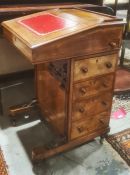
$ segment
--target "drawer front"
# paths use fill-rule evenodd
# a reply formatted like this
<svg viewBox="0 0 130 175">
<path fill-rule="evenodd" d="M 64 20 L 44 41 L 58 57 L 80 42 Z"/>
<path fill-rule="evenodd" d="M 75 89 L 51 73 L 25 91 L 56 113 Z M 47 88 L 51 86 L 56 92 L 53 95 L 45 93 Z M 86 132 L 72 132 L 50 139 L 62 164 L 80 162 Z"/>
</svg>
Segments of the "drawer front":
<svg viewBox="0 0 130 175">
<path fill-rule="evenodd" d="M 117 59 L 117 54 L 113 54 L 111 55 L 96 57 L 88 59 L 83 58 L 82 60 L 75 61 L 74 66 L 74 81 L 77 81 L 92 77 L 108 73 L 114 72 L 116 67 Z"/>
<path fill-rule="evenodd" d="M 109 119 L 110 113 L 105 111 L 105 112 L 102 113 L 98 115 L 92 116 L 87 119 L 81 121 L 75 122 L 72 124 L 71 133 L 71 139 L 73 139 L 86 135 L 88 135 L 95 131 L 105 128 L 109 126 Z"/>
<path fill-rule="evenodd" d="M 76 121 L 77 120 L 86 118 L 90 116 L 91 115 L 95 115 L 104 111 L 111 109 L 112 98 L 112 94 L 109 92 L 104 92 L 106 93 L 101 96 L 91 97 L 93 98 L 81 101 L 77 102 L 79 101 L 73 103 L 72 110 L 72 121 Z"/>
<path fill-rule="evenodd" d="M 83 98 L 98 94 L 99 94 L 105 91 L 112 90 L 113 86 L 114 75 L 112 74 L 108 75 L 98 78 L 95 78 L 87 81 L 75 84 L 74 85 L 73 96 L 73 100 L 80 99 L 78 98 Z"/>
</svg>

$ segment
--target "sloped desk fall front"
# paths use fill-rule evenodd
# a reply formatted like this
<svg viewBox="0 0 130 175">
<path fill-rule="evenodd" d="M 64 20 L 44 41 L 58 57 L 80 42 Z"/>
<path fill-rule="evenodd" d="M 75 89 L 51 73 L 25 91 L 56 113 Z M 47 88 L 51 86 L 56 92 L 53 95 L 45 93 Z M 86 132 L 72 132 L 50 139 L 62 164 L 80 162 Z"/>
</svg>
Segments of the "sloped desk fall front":
<svg viewBox="0 0 130 175">
<path fill-rule="evenodd" d="M 36 89 L 38 102 L 44 118 L 52 127 L 53 130 L 58 134 L 62 141 L 56 146 L 50 149 L 40 148 L 35 148 L 32 153 L 33 160 L 44 159 L 77 146 L 85 142 L 98 136 L 103 136 L 109 132 L 109 121 L 111 110 L 115 74 L 118 58 L 118 53 L 121 45 L 121 41 L 124 23 L 121 20 L 114 17 L 77 9 L 57 9 L 38 13 L 15 19 L 9 21 L 3 22 L 4 33 L 7 39 L 17 48 L 35 65 L 36 79 Z"/>
</svg>

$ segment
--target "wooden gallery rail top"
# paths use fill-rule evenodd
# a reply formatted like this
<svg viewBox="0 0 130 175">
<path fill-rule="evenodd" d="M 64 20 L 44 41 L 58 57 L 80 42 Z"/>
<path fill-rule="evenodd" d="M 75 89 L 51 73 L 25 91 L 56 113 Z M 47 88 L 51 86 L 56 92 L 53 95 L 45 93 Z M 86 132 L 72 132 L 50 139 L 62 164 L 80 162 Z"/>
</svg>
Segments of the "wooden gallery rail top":
<svg viewBox="0 0 130 175">
<path fill-rule="evenodd" d="M 42 114 L 42 118 L 48 123 L 55 132 L 58 139 L 54 139 L 56 143 L 51 144 L 51 148 L 43 146 L 43 147 L 34 148 L 32 152 L 32 158 L 35 160 L 44 159 L 52 156 L 58 153 L 69 150 L 94 138 L 100 136 L 102 140 L 109 131 L 109 124 L 112 102 L 112 97 L 115 79 L 115 75 L 118 59 L 119 50 L 121 45 L 124 22 L 118 18 L 86 10 L 82 10 L 73 8 L 71 9 L 58 9 L 50 10 L 30 15 L 7 21 L 2 23 L 5 37 L 29 59 L 32 64 L 35 64 L 35 77 L 37 100 Z"/>
</svg>

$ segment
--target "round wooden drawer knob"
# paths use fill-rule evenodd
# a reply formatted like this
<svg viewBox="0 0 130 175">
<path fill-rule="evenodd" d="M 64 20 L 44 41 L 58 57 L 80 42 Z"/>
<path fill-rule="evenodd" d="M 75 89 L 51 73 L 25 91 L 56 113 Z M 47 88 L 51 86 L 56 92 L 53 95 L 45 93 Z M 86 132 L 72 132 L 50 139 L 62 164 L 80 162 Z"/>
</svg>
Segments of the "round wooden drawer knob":
<svg viewBox="0 0 130 175">
<path fill-rule="evenodd" d="M 103 106 L 107 106 L 107 103 L 104 101 L 101 102 Z"/>
<path fill-rule="evenodd" d="M 79 110 L 80 113 L 84 113 L 85 111 L 86 110 L 82 107 L 80 107 Z"/>
<path fill-rule="evenodd" d="M 78 132 L 81 133 L 85 130 L 84 129 L 83 127 L 77 127 Z"/>
<path fill-rule="evenodd" d="M 100 123 L 102 123 L 104 126 L 105 123 L 106 122 L 101 119 L 99 119 Z"/>
<path fill-rule="evenodd" d="M 81 89 L 80 87 L 80 91 L 82 94 L 86 94 L 87 91 L 86 88 L 82 87 Z"/>
<path fill-rule="evenodd" d="M 112 48 L 116 48 L 117 47 L 117 43 L 115 42 L 110 42 L 109 44 Z"/>
<path fill-rule="evenodd" d="M 111 62 L 107 62 L 106 65 L 106 66 L 108 69 L 112 68 L 112 63 Z"/>
<path fill-rule="evenodd" d="M 88 72 L 88 68 L 86 67 L 82 67 L 81 70 L 83 73 L 87 73 Z"/>
<path fill-rule="evenodd" d="M 106 83 L 102 83 L 102 86 L 106 88 L 108 87 Z"/>
</svg>

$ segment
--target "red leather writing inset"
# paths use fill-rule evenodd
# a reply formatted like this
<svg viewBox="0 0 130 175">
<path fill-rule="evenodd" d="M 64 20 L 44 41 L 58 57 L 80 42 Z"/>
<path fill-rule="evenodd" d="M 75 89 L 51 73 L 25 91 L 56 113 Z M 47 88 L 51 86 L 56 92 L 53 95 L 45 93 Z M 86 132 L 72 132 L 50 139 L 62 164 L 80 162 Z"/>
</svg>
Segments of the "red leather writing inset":
<svg viewBox="0 0 130 175">
<path fill-rule="evenodd" d="M 48 13 L 49 14 L 44 14 L 37 16 L 33 17 L 18 21 L 20 23 L 26 27 L 27 28 L 39 35 L 47 34 L 48 33 L 59 30 L 66 28 L 75 26 L 76 24 L 76 22 L 72 21 L 72 20 L 59 17 Z"/>
</svg>

